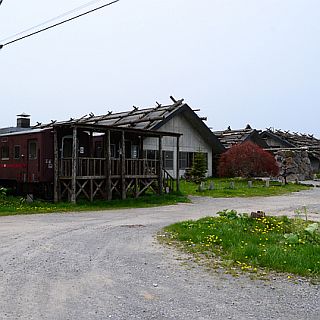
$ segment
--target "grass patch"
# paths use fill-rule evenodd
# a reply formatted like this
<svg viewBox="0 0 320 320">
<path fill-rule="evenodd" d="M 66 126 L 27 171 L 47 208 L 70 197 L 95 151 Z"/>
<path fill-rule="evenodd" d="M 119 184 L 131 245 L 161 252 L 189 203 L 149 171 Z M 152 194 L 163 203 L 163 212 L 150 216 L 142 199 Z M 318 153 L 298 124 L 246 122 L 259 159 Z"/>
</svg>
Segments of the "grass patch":
<svg viewBox="0 0 320 320">
<path fill-rule="evenodd" d="M 319 224 L 313 224 L 300 218 L 290 219 L 286 217 L 267 217 L 255 219 L 244 215 L 240 215 L 233 211 L 223 211 L 219 217 L 206 217 L 196 221 L 185 221 L 168 226 L 164 229 L 165 233 L 158 237 L 167 243 L 177 245 L 191 253 L 210 259 L 211 267 L 216 263 L 230 269 L 255 273 L 264 269 L 317 278 L 320 276 L 320 237 Z M 207 257 L 219 257 L 217 260 Z"/>
<path fill-rule="evenodd" d="M 266 188 L 266 182 L 257 180 L 252 180 L 252 186 L 250 189 L 248 186 L 248 180 L 244 179 L 236 178 L 238 179 L 209 178 L 204 182 L 205 188 L 203 192 L 198 190 L 199 185 L 195 183 L 186 181 L 187 180 L 181 180 L 180 190 L 184 193 L 189 195 L 204 196 L 217 197 L 215 198 L 226 197 L 243 197 L 266 196 L 270 196 L 287 194 L 293 192 L 297 192 L 303 190 L 307 190 L 311 188 L 308 186 L 298 184 L 290 183 L 286 185 L 282 185 L 280 182 L 274 181 L 270 181 L 270 186 Z M 214 189 L 209 191 L 209 186 L 213 183 Z M 231 183 L 234 183 L 234 188 L 231 188 Z"/>
<path fill-rule="evenodd" d="M 129 198 L 125 200 L 113 200 L 109 201 L 99 200 L 93 202 L 85 201 L 80 201 L 76 204 L 72 204 L 68 202 L 53 203 L 42 201 L 35 201 L 31 203 L 27 203 L 24 198 L 6 196 L 0 198 L 0 216 L 26 214 L 61 212 L 95 211 L 112 209 L 135 208 L 142 208 L 176 204 L 182 202 L 190 202 L 190 200 L 185 196 L 181 194 L 166 194 L 164 195 L 149 195 L 137 198 Z"/>
</svg>

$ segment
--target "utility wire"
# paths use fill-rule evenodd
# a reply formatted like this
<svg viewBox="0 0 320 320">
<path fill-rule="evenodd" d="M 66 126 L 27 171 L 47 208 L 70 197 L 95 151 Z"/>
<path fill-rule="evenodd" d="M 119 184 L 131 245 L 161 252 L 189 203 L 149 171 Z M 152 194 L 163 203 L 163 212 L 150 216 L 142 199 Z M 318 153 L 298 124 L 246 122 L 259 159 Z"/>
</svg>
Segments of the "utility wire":
<svg viewBox="0 0 320 320">
<path fill-rule="evenodd" d="M 80 10 L 88 6 L 92 5 L 97 2 L 98 2 L 102 0 L 93 0 L 83 5 L 66 12 L 59 15 L 55 17 L 45 21 L 35 26 L 29 28 L 25 30 L 10 36 L 6 38 L 0 40 L 0 44 L 1 43 L 5 42 L 10 39 L 15 38 L 25 33 L 40 27 L 56 20 L 64 17 L 70 14 Z M 1 3 L 1 1 L 3 0 L 0 0 L 0 5 Z"/>
<path fill-rule="evenodd" d="M 4 48 L 3 47 L 16 42 L 32 36 L 45 31 L 52 28 L 56 27 L 63 24 L 76 19 L 83 16 L 101 9 L 116 3 L 117 2 L 121 1 L 119 0 L 115 0 L 106 4 L 95 8 L 78 15 L 62 21 L 60 22 L 47 27 L 21 37 L 0 45 L 0 49 Z"/>
</svg>

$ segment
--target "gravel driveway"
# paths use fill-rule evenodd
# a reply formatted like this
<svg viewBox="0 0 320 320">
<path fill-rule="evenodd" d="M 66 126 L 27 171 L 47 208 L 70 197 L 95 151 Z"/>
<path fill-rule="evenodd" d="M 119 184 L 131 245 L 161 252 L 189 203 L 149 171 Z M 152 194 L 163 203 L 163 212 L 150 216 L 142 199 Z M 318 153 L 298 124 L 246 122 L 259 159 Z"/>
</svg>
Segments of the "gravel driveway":
<svg viewBox="0 0 320 320">
<path fill-rule="evenodd" d="M 96 212 L 0 217 L 0 281 L 0 319 L 87 319 L 176 319 L 188 319 L 320 319 L 320 303 L 319 286 L 301 280 L 296 283 L 278 275 L 271 281 L 251 280 L 245 276 L 238 278 L 208 270 L 191 262 L 186 262 L 185 257 L 174 249 L 164 248 L 156 242 L 154 236 L 161 227 L 176 221 L 210 215 L 222 209 L 237 209 L 241 211 L 262 210 L 275 214 L 292 214 L 296 208 L 306 205 L 311 217 L 319 219 L 315 212 L 320 212 L 320 187 L 315 189 L 285 196 L 264 198 L 236 199 L 193 198 L 193 203 L 155 208 Z"/>
</svg>

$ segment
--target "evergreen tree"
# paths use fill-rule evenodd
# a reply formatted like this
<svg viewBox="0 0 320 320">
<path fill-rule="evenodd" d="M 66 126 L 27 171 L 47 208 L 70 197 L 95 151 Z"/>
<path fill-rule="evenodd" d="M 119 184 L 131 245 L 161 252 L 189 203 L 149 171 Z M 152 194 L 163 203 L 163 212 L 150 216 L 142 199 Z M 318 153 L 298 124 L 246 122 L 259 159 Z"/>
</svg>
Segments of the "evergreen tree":
<svg viewBox="0 0 320 320">
<path fill-rule="evenodd" d="M 205 179 L 207 170 L 207 160 L 205 154 L 201 152 L 197 152 L 194 156 L 194 160 L 192 166 L 190 174 L 192 178 L 191 178 L 194 182 L 199 183 L 203 181 Z"/>
</svg>

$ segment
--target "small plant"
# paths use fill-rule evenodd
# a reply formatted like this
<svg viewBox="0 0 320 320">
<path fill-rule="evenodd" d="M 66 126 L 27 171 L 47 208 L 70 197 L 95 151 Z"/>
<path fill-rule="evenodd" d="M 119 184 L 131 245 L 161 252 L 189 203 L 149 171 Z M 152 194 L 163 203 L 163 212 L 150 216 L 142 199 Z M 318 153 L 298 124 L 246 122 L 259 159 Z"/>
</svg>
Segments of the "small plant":
<svg viewBox="0 0 320 320">
<path fill-rule="evenodd" d="M 293 226 L 291 232 L 284 235 L 285 241 L 291 245 L 295 245 L 309 243 L 320 244 L 320 227 L 319 223 L 308 223 L 308 211 L 306 206 L 304 206 L 300 209 L 295 210 L 296 217 L 293 220 Z"/>
<path fill-rule="evenodd" d="M 2 187 L 0 187 L 0 198 L 2 199 L 6 197 L 7 196 L 7 192 L 8 190 L 6 188 Z"/>
<path fill-rule="evenodd" d="M 297 209 L 294 211 L 296 215 L 296 217 L 301 218 L 303 216 L 305 219 L 305 221 L 308 221 L 308 211 L 307 206 L 304 205 L 304 206 L 301 207 L 303 208 Z"/>
<path fill-rule="evenodd" d="M 221 217 L 226 217 L 228 219 L 237 219 L 239 217 L 237 211 L 235 210 L 230 210 L 226 209 L 224 210 L 216 213 Z"/>
<path fill-rule="evenodd" d="M 298 245 L 309 243 L 313 244 L 317 244 L 320 245 L 320 228 L 319 223 L 314 223 L 307 225 L 305 224 L 303 228 L 300 227 L 302 226 L 295 226 L 292 231 L 293 232 L 284 235 L 285 243 L 285 244 Z"/>
<path fill-rule="evenodd" d="M 8 199 L 7 194 L 8 190 L 6 188 L 2 187 L 0 187 L 0 205 L 3 206 L 7 204 L 8 203 Z"/>
</svg>

